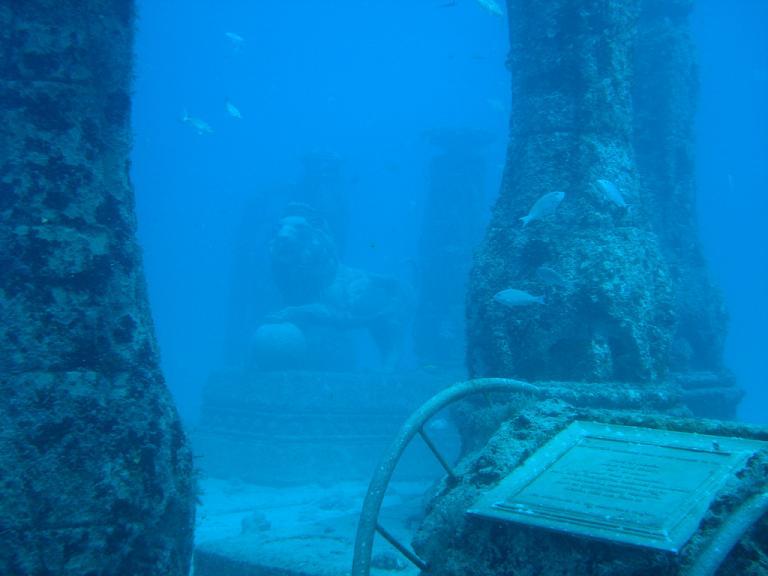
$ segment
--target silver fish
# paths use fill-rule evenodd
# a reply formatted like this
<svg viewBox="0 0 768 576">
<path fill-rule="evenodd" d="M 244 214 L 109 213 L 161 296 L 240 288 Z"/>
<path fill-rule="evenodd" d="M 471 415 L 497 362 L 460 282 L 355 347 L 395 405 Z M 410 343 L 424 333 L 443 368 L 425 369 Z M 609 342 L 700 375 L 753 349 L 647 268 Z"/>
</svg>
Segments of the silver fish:
<svg viewBox="0 0 768 576">
<path fill-rule="evenodd" d="M 199 118 L 193 117 L 188 115 L 186 111 L 184 111 L 181 121 L 186 124 L 190 126 L 197 131 L 198 135 L 210 134 L 214 133 L 212 127 L 206 122 Z"/>
<path fill-rule="evenodd" d="M 493 300 L 507 307 L 512 308 L 534 304 L 545 304 L 544 296 L 534 296 L 524 291 L 511 288 L 500 291 L 494 295 Z"/>
<path fill-rule="evenodd" d="M 567 282 L 557 271 L 550 267 L 546 266 L 541 266 L 537 269 L 536 274 L 537 278 L 545 284 L 552 286 L 566 286 Z"/>
<path fill-rule="evenodd" d="M 476 0 L 479 5 L 484 9 L 491 14 L 495 16 L 503 17 L 503 12 L 500 7 L 495 0 Z"/>
<path fill-rule="evenodd" d="M 242 115 L 239 109 L 235 105 L 231 103 L 228 99 L 225 106 L 227 111 L 233 118 L 242 119 Z"/>
<path fill-rule="evenodd" d="M 596 182 L 599 188 L 607 199 L 615 205 L 621 208 L 627 208 L 627 204 L 623 196 L 617 187 L 611 181 L 603 179 L 598 179 Z"/>
<path fill-rule="evenodd" d="M 426 427 L 429 431 L 434 432 L 439 432 L 447 430 L 450 428 L 450 423 L 444 418 L 439 418 L 432 420 L 430 420 Z"/>
<path fill-rule="evenodd" d="M 224 32 L 225 35 L 236 48 L 240 48 L 245 40 L 242 36 L 236 33 L 232 32 Z"/>
<path fill-rule="evenodd" d="M 537 200 L 526 216 L 520 218 L 524 228 L 530 221 L 539 220 L 547 216 L 554 214 L 559 205 L 565 197 L 565 193 L 561 191 L 554 191 L 544 195 Z"/>
</svg>

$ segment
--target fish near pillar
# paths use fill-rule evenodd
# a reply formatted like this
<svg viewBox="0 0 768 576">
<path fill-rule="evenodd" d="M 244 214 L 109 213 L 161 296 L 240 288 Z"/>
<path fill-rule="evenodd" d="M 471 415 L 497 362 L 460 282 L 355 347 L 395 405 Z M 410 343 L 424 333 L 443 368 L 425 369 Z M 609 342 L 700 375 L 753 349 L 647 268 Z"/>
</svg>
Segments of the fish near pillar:
<svg viewBox="0 0 768 576">
<path fill-rule="evenodd" d="M 555 0 L 544 3 L 508 0 L 512 112 L 506 163 L 501 189 L 487 231 L 474 260 L 467 302 L 468 345 L 466 358 L 471 376 L 508 376 L 531 380 L 650 381 L 662 377 L 667 369 L 667 352 L 675 325 L 668 271 L 649 217 L 649 203 L 639 186 L 633 151 L 632 58 L 640 0 Z M 528 298 L 493 298 L 507 288 L 526 294 Z"/>
<path fill-rule="evenodd" d="M 0 232 L 0 481 L 2 488 L 0 523 L 0 574 L 26 575 L 141 574 L 185 575 L 189 573 L 195 508 L 195 483 L 189 446 L 159 367 L 158 352 L 147 296 L 140 249 L 137 243 L 133 190 L 129 179 L 130 123 L 134 6 L 131 0 L 85 0 L 75 3 L 56 0 L 25 0 L 0 3 Z"/>
</svg>

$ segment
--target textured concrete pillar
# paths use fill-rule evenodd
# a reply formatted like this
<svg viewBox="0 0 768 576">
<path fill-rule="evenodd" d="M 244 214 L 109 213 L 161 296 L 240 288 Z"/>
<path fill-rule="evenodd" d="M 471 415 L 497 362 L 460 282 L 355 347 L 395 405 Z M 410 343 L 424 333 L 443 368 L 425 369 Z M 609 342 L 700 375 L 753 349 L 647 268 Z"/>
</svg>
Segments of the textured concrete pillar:
<svg viewBox="0 0 768 576">
<path fill-rule="evenodd" d="M 671 365 L 674 370 L 721 370 L 727 321 L 722 298 L 710 279 L 699 241 L 695 207 L 695 144 L 694 129 L 698 87 L 698 73 L 695 50 L 688 24 L 689 14 L 693 7 L 693 0 L 642 0 L 635 54 L 634 106 L 635 110 L 635 150 L 643 193 L 650 201 L 650 214 L 669 268 L 674 297 L 674 306 L 678 322 L 671 348 Z"/>
<path fill-rule="evenodd" d="M 0 471 L 0 574 L 180 574 L 188 573 L 194 515 L 194 481 L 187 443 L 158 366 L 158 356 L 135 233 L 133 194 L 129 178 L 132 51 L 134 3 L 127 0 L 6 0 L 0 4 Z"/>
<path fill-rule="evenodd" d="M 468 300 L 468 367 L 472 375 L 503 375 L 529 379 L 622 380 L 650 380 L 660 377 L 667 367 L 667 353 L 674 325 L 668 274 L 650 218 L 650 202 L 639 185 L 633 154 L 632 61 L 639 0 L 554 0 L 544 3 L 521 0 L 508 0 L 512 110 L 510 142 L 502 187 L 486 237 L 475 259 Z M 555 215 L 523 226 L 519 220 L 542 195 L 561 190 L 567 194 Z M 509 309 L 492 300 L 495 292 L 512 287 L 545 297 L 546 304 Z M 611 180 L 621 192 L 631 209 L 616 205 L 596 184 L 597 179 Z M 541 280 L 537 270 L 543 265 L 556 271 L 563 279 L 562 285 L 552 286 Z"/>
</svg>

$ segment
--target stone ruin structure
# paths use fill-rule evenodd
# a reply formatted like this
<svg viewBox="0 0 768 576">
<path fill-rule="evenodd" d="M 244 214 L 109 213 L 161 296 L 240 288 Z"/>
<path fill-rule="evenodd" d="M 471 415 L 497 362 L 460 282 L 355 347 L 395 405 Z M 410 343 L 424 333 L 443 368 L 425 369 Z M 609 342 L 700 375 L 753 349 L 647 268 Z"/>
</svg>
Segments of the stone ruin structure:
<svg viewBox="0 0 768 576">
<path fill-rule="evenodd" d="M 230 286 L 226 351 L 228 365 L 238 365 L 246 357 L 250 337 L 269 313 L 280 304 L 280 295 L 272 279 L 269 246 L 277 226 L 289 203 L 300 203 L 313 207 L 326 222 L 339 258 L 344 259 L 348 222 L 348 203 L 350 180 L 344 161 L 340 156 L 331 153 L 314 151 L 301 158 L 301 169 L 295 184 L 261 190 L 246 201 L 241 208 L 233 250 L 233 262 Z"/>
<path fill-rule="evenodd" d="M 469 371 L 476 379 L 451 388 L 443 397 L 476 387 L 485 397 L 455 405 L 453 415 L 462 435 L 462 458 L 435 488 L 411 547 L 431 575 L 495 574 L 580 576 L 589 574 L 678 576 L 764 574 L 768 563 L 768 431 L 764 428 L 691 416 L 733 417 L 741 394 L 722 364 L 725 316 L 719 294 L 707 276 L 695 225 L 692 129 L 696 91 L 695 68 L 687 20 L 691 0 L 554 0 L 544 3 L 507 0 L 512 81 L 511 137 L 501 192 L 472 271 L 467 305 Z M 723 446 L 744 441 L 749 445 L 738 468 L 725 468 L 723 482 L 698 493 L 687 482 L 688 477 L 709 478 L 711 464 L 738 450 Z M 567 194 L 554 212 L 523 227 L 519 221 L 540 197 L 556 190 Z M 509 287 L 545 297 L 543 302 L 509 308 L 494 300 L 494 294 Z M 691 521 L 690 532 L 671 547 L 657 544 L 669 536 L 664 524 L 671 516 Z M 592 432 L 564 447 L 565 437 L 581 426 L 605 429 L 608 444 L 591 452 Z M 637 527 L 636 535 L 657 532 L 658 540 L 630 546 L 619 543 Z M 691 505 L 672 505 L 672 494 L 685 494 L 702 507 L 697 518 L 690 520 Z M 656 459 L 664 450 L 677 451 L 671 436 L 692 443 L 668 460 Z M 352 574 L 359 576 L 367 558 L 358 552 Z M 370 519 L 364 506 L 356 551 Z M 612 183 L 622 196 L 609 195 L 599 179 Z M 628 438 L 645 433 L 648 443 Z M 541 276 L 542 265 L 557 273 Z"/>
<path fill-rule="evenodd" d="M 512 71 L 512 109 L 510 142 L 501 193 L 472 271 L 467 308 L 468 336 L 467 360 L 470 376 L 507 376 L 532 380 L 623 381 L 634 382 L 671 381 L 687 389 L 691 407 L 705 415 L 732 417 L 741 394 L 721 362 L 726 323 L 721 297 L 710 281 L 697 236 L 694 206 L 693 122 L 696 93 L 695 63 L 687 22 L 691 0 L 666 1 L 624 1 L 608 7 L 595 2 L 551 2 L 534 10 L 519 2 L 509 2 L 511 50 L 508 63 Z M 523 227 L 519 221 L 541 196 L 556 190 L 565 191 L 565 198 L 554 214 Z M 511 310 L 492 300 L 495 293 L 510 287 L 545 297 L 546 304 Z M 563 281 L 555 286 L 541 280 L 537 272 L 541 266 L 557 271 Z M 614 200 L 600 187 L 600 179 L 613 184 L 622 197 Z"/>
<path fill-rule="evenodd" d="M 0 561 L 0 573 L 12 575 L 157 574 L 187 576 L 190 566 L 196 490 L 189 446 L 159 367 L 157 346 L 148 304 L 140 250 L 136 242 L 133 191 L 129 178 L 130 124 L 134 5 L 130 0 L 65 2 L 49 0 L 26 0 L 0 3 L 0 306 Z"/>
<path fill-rule="evenodd" d="M 335 482 L 367 478 L 378 455 L 409 411 L 424 395 L 439 389 L 445 383 L 435 376 L 398 372 L 396 368 L 411 309 L 410 293 L 394 278 L 343 265 L 332 230 L 320 211 L 302 203 L 290 203 L 285 209 L 267 248 L 269 272 L 276 288 L 276 300 L 252 332 L 245 364 L 236 368 L 214 372 L 205 386 L 200 421 L 193 439 L 205 471 L 217 477 L 238 478 L 262 484 L 295 484 L 309 481 Z M 374 371 L 358 369 L 358 339 L 367 334 L 380 355 L 382 370 Z M 424 475 L 425 469 L 415 457 L 410 468 Z"/>
</svg>

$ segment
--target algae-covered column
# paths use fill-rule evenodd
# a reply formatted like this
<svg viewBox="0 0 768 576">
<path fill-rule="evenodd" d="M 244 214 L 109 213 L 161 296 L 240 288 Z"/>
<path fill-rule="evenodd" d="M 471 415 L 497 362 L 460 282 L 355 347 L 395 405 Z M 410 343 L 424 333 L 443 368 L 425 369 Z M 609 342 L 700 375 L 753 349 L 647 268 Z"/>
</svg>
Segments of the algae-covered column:
<svg viewBox="0 0 768 576">
<path fill-rule="evenodd" d="M 468 369 L 473 376 L 493 375 L 540 379 L 644 381 L 660 377 L 665 370 L 674 321 L 668 275 L 649 216 L 651 205 L 639 187 L 633 154 L 632 57 L 640 0 L 554 0 L 544 3 L 508 0 L 512 94 L 511 132 L 502 187 L 487 234 L 474 262 L 468 299 Z M 560 205 L 539 206 L 526 226 L 521 220 L 543 196 L 558 191 L 566 193 Z M 494 299 L 495 294 L 509 287 L 544 299 L 507 298 L 507 305 Z"/>
<path fill-rule="evenodd" d="M 671 348 L 671 368 L 678 371 L 705 370 L 716 372 L 722 370 L 723 349 L 726 332 L 726 315 L 721 295 L 711 282 L 700 244 L 695 208 L 695 145 L 694 128 L 698 88 L 698 71 L 695 49 L 688 23 L 694 0 L 642 0 L 635 56 L 636 71 L 634 93 L 635 121 L 635 149 L 643 192 L 650 199 L 652 220 L 669 267 L 675 298 L 675 311 L 679 322 Z"/>
<path fill-rule="evenodd" d="M 158 356 L 135 233 L 133 193 L 129 178 L 131 88 L 134 3 L 127 0 L 14 0 L 0 3 L 0 490 L 0 574 L 152 574 L 179 575 L 188 573 L 194 515 L 193 485 L 190 451 L 158 366 Z"/>
</svg>

